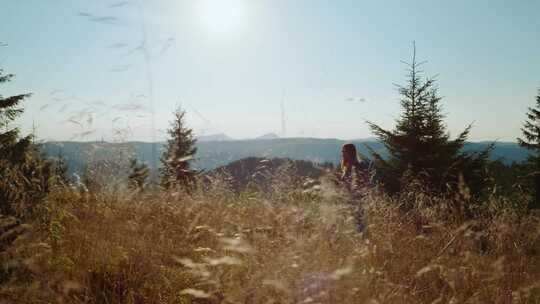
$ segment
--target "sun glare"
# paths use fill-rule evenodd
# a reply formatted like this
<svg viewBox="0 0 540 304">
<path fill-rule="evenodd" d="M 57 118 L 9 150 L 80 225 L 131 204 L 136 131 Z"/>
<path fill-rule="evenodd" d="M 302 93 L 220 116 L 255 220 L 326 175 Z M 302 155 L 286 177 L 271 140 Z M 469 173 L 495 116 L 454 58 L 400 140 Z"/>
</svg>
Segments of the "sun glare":
<svg viewBox="0 0 540 304">
<path fill-rule="evenodd" d="M 229 33 L 238 30 L 241 26 L 244 20 L 245 14 L 244 0 L 201 0 L 199 3 L 200 18 L 203 24 L 207 27 L 209 31 L 216 33 Z"/>
</svg>

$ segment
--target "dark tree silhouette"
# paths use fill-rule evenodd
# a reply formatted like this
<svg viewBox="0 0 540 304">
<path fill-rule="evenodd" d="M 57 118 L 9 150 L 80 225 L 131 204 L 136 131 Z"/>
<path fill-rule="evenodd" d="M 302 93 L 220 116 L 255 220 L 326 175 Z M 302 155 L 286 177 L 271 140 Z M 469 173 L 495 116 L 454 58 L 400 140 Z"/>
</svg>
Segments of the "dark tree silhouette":
<svg viewBox="0 0 540 304">
<path fill-rule="evenodd" d="M 160 169 L 162 187 L 169 188 L 176 186 L 180 186 L 188 190 L 193 186 L 195 176 L 196 172 L 190 168 L 190 162 L 193 158 L 197 150 L 195 146 L 196 140 L 192 129 L 187 127 L 184 119 L 186 112 L 179 107 L 174 113 L 174 119 L 171 123 L 170 127 L 167 131 L 169 138 L 167 142 L 165 150 L 160 159 L 162 166 Z"/>
<path fill-rule="evenodd" d="M 527 165 L 529 168 L 530 174 L 533 178 L 534 182 L 535 199 L 530 203 L 529 208 L 540 209 L 540 88 L 536 97 L 536 104 L 535 108 L 531 107 L 528 107 L 527 118 L 521 130 L 522 130 L 523 138 L 517 138 L 519 145 L 528 149 L 532 152 L 527 161 Z"/>
<path fill-rule="evenodd" d="M 478 192 L 482 187 L 482 169 L 486 162 L 492 146 L 478 154 L 469 154 L 462 152 L 463 147 L 471 129 L 470 125 L 454 139 L 450 139 L 445 123 L 440 102 L 442 98 L 439 96 L 435 78 L 422 79 L 421 62 L 416 62 L 416 52 L 414 48 L 412 63 L 406 63 L 408 67 L 407 85 L 397 87 L 401 97 L 401 105 L 402 111 L 393 130 L 387 130 L 372 122 L 367 122 L 372 131 L 385 146 L 390 154 L 386 160 L 378 153 L 371 150 L 379 176 L 389 192 L 394 193 L 400 191 L 403 186 L 413 180 L 420 181 L 427 190 L 444 193 L 456 188 L 461 173 L 469 186 Z"/>
<path fill-rule="evenodd" d="M 31 95 L 29 94 L 23 94 L 5 97 L 0 94 L 0 205 L 0 212 L 3 214 L 13 214 L 22 217 L 28 215 L 34 205 L 47 193 L 49 186 L 49 178 L 51 175 L 51 163 L 41 159 L 37 146 L 33 144 L 33 136 L 29 135 L 24 137 L 19 136 L 20 130 L 16 127 L 12 126 L 13 121 L 24 111 L 19 104 Z M 0 85 L 11 81 L 14 75 L 10 74 L 5 74 L 0 69 Z"/>
</svg>

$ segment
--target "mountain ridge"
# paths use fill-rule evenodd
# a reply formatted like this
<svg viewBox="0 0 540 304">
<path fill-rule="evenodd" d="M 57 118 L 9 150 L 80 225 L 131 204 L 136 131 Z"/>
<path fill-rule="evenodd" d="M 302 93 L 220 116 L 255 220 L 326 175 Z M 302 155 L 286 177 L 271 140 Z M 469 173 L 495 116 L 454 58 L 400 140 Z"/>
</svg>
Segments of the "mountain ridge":
<svg viewBox="0 0 540 304">
<path fill-rule="evenodd" d="M 293 160 L 304 160 L 316 163 L 323 163 L 327 162 L 338 164 L 340 160 L 340 148 L 345 143 L 350 142 L 356 145 L 359 153 L 363 157 L 368 157 L 370 154 L 367 146 L 383 155 L 387 155 L 384 145 L 376 140 L 352 140 L 309 138 L 276 138 L 274 139 L 251 139 L 224 141 L 198 141 L 196 145 L 198 149 L 194 166 L 202 170 L 211 170 L 241 159 L 249 157 L 284 158 L 289 158 Z M 42 152 L 49 157 L 55 157 L 62 154 L 68 163 L 71 171 L 76 172 L 85 167 L 87 156 L 98 151 L 107 151 L 118 148 L 123 148 L 127 149 L 140 160 L 147 163 L 151 166 L 159 163 L 158 159 L 165 142 L 155 143 L 136 141 L 121 143 L 95 142 L 56 141 L 42 143 Z M 507 142 L 495 142 L 495 146 L 491 155 L 491 160 L 499 159 L 507 164 L 524 161 L 530 153 L 526 149 L 519 147 L 517 143 Z M 464 151 L 480 151 L 488 147 L 491 142 L 467 142 Z M 155 149 L 157 155 L 151 155 Z M 153 150 L 152 146 L 157 146 Z"/>
</svg>

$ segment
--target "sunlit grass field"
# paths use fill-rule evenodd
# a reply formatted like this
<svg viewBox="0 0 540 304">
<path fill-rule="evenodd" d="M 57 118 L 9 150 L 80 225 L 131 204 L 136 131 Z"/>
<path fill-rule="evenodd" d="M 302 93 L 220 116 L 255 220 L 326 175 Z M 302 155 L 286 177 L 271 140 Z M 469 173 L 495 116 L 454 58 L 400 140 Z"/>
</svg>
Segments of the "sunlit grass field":
<svg viewBox="0 0 540 304">
<path fill-rule="evenodd" d="M 466 197 L 440 199 L 412 190 L 392 199 L 374 189 L 365 192 L 361 198 L 353 199 L 327 178 L 314 187 L 290 176 L 281 176 L 273 180 L 271 189 L 263 192 L 255 186 L 238 193 L 232 191 L 225 178 L 202 184 L 194 193 L 170 192 L 150 188 L 143 192 L 129 190 L 122 181 L 104 183 L 89 190 L 84 187 L 56 187 L 36 212 L 36 219 L 30 224 L 12 228 L 8 218 L 2 218 L 5 233 L 16 233 L 20 235 L 2 254 L 4 265 L 0 295 L 3 303 L 540 303 L 540 219 L 512 207 L 502 198 L 492 198 L 477 203 Z M 363 209 L 362 221 L 366 228 L 358 232 L 359 206 Z"/>
</svg>

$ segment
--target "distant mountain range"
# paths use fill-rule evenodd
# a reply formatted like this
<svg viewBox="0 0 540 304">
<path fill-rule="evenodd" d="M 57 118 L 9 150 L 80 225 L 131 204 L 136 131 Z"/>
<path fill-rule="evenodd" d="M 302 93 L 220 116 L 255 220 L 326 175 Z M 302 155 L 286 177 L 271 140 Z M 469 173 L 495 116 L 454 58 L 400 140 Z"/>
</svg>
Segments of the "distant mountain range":
<svg viewBox="0 0 540 304">
<path fill-rule="evenodd" d="M 281 158 L 289 158 L 295 160 L 304 160 L 316 163 L 323 163 L 328 162 L 336 164 L 340 162 L 340 148 L 346 142 L 351 142 L 356 145 L 360 154 L 367 157 L 369 153 L 367 146 L 386 156 L 386 150 L 382 144 L 373 139 L 366 139 L 350 141 L 335 139 L 305 138 L 261 138 L 246 140 L 198 140 L 197 145 L 198 150 L 194 166 L 200 169 L 209 170 L 223 166 L 238 160 L 250 157 Z M 89 156 L 99 153 L 102 157 L 114 153 L 115 149 L 120 147 L 129 149 L 139 160 L 148 163 L 151 167 L 155 164 L 159 164 L 159 159 L 164 143 L 129 142 L 123 143 L 88 142 L 48 142 L 43 144 L 42 150 L 46 155 L 54 157 L 61 153 L 67 161 L 71 171 L 80 171 L 84 166 Z M 520 162 L 524 161 L 528 155 L 528 151 L 520 147 L 516 143 L 498 142 L 491 155 L 491 159 L 499 159 L 505 163 Z M 491 143 L 487 142 L 468 142 L 465 147 L 465 151 L 481 151 Z M 155 155 L 153 155 L 152 145 L 155 145 Z"/>
<path fill-rule="evenodd" d="M 223 133 L 218 133 L 220 134 L 215 134 L 200 136 L 196 139 L 200 142 L 215 141 L 229 141 L 234 140 L 234 139 Z"/>
<path fill-rule="evenodd" d="M 197 139 L 199 142 L 218 141 L 232 141 L 237 140 L 223 133 L 217 133 L 219 134 L 214 134 L 198 136 Z M 276 139 L 280 137 L 276 134 L 272 133 L 268 133 L 252 139 Z M 250 139 L 242 139 L 245 140 L 252 140 Z"/>
<path fill-rule="evenodd" d="M 254 139 L 276 139 L 280 137 L 277 134 L 273 133 L 267 133 L 269 134 L 265 134 Z"/>
</svg>

